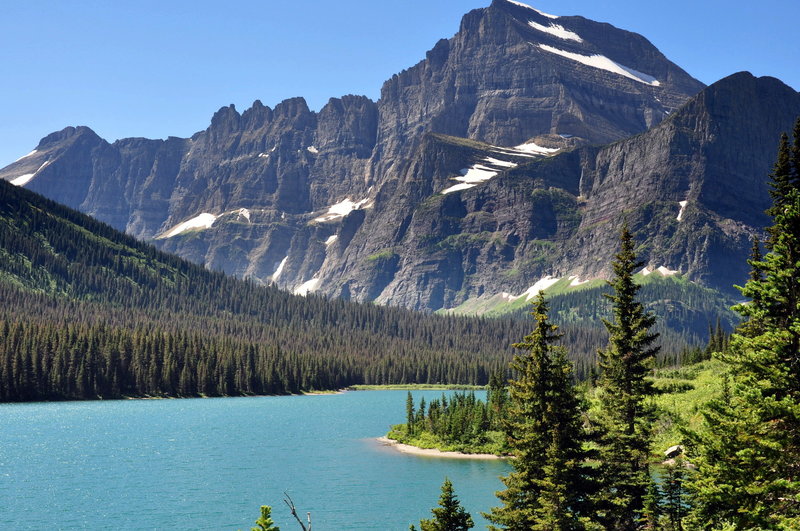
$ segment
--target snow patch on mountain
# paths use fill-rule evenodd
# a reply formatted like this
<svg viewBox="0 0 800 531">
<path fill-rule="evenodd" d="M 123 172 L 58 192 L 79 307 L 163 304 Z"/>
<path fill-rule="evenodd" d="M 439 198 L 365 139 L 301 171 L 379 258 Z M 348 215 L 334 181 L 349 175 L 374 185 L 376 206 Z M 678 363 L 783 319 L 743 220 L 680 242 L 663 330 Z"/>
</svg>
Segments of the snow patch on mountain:
<svg viewBox="0 0 800 531">
<path fill-rule="evenodd" d="M 528 21 L 529 26 L 537 30 L 551 35 L 564 40 L 571 40 L 582 44 L 583 40 L 578 34 L 568 30 L 560 25 L 552 23 L 547 26 L 532 21 Z"/>
<path fill-rule="evenodd" d="M 315 146 L 311 145 L 306 148 L 308 152 L 312 153 L 313 154 L 318 154 L 319 152 L 319 151 Z"/>
<path fill-rule="evenodd" d="M 283 258 L 272 275 L 271 276 L 271 277 L 273 281 L 277 281 L 283 270 L 286 263 L 288 259 L 288 254 L 287 256 Z"/>
<path fill-rule="evenodd" d="M 39 151 L 35 149 L 29 153 L 15 160 L 14 162 L 18 162 L 35 154 Z"/>
<path fill-rule="evenodd" d="M 328 247 L 334 243 L 338 238 L 338 235 L 333 235 L 329 237 L 328 237 L 325 242 L 326 247 Z"/>
<path fill-rule="evenodd" d="M 312 278 L 299 286 L 292 291 L 294 295 L 306 296 L 310 292 L 317 290 L 319 286 L 320 280 L 319 278 Z"/>
<path fill-rule="evenodd" d="M 644 276 L 647 276 L 657 271 L 661 276 L 666 277 L 675 275 L 680 272 L 676 270 L 671 270 L 664 266 L 660 266 L 654 269 L 648 266 L 646 266 L 638 272 Z"/>
<path fill-rule="evenodd" d="M 25 174 L 21 175 L 10 181 L 11 184 L 17 186 L 23 186 L 29 182 L 33 178 L 35 174 L 30 172 L 29 174 Z"/>
<path fill-rule="evenodd" d="M 192 230 L 202 230 L 211 228 L 218 217 L 209 213 L 201 213 L 201 214 L 177 225 L 160 236 L 159 239 L 173 237 L 184 232 Z"/>
<path fill-rule="evenodd" d="M 491 157 L 487 157 L 482 160 L 492 166 L 508 168 L 514 168 L 519 164 L 509 161 L 505 161 Z"/>
<path fill-rule="evenodd" d="M 508 2 L 534 11 L 545 17 L 553 19 L 559 18 L 558 16 L 549 14 L 541 11 L 528 5 L 518 1 L 514 0 L 507 0 Z"/>
<path fill-rule="evenodd" d="M 476 164 L 468 168 L 463 169 L 459 172 L 463 175 L 453 178 L 461 183 L 445 189 L 440 193 L 445 194 L 457 191 L 472 188 L 478 184 L 489 180 L 503 170 L 503 168 L 493 168 L 487 165 L 480 164 Z"/>
<path fill-rule="evenodd" d="M 684 213 L 684 211 L 689 201 L 685 200 L 679 202 L 680 210 L 677 216 L 676 220 L 680 222 Z"/>
<path fill-rule="evenodd" d="M 663 277 L 672 276 L 678 274 L 678 270 L 671 270 L 668 268 L 664 266 L 660 266 L 657 270 Z"/>
<path fill-rule="evenodd" d="M 517 167 L 518 163 L 491 157 L 485 157 L 481 161 L 467 168 L 460 170 L 461 176 L 452 178 L 459 183 L 442 190 L 441 195 L 472 188 L 493 178 L 501 172 Z M 491 150 L 499 155 L 532 158 L 536 158 L 544 156 L 549 156 L 561 150 L 557 148 L 547 148 L 531 142 L 510 148 L 500 147 L 495 147 Z"/>
<path fill-rule="evenodd" d="M 242 208 L 238 210 L 238 217 L 242 217 L 246 219 L 250 224 L 251 220 L 251 213 L 249 209 L 245 208 Z"/>
<path fill-rule="evenodd" d="M 529 301 L 535 297 L 540 292 L 545 290 L 558 282 L 561 279 L 547 275 L 535 283 L 523 293 L 512 298 L 515 300 L 525 296 L 527 301 Z"/>
<path fill-rule="evenodd" d="M 17 186 L 23 186 L 28 183 L 44 168 L 50 163 L 50 161 L 46 161 L 33 173 L 21 175 L 17 177 L 10 181 L 10 184 Z"/>
<path fill-rule="evenodd" d="M 556 152 L 560 151 L 560 148 L 549 148 L 538 145 L 533 142 L 528 142 L 514 147 L 513 150 L 523 153 L 527 154 L 536 155 L 551 155 Z"/>
<path fill-rule="evenodd" d="M 569 285 L 571 287 L 576 287 L 586 283 L 590 281 L 588 280 L 581 281 L 579 277 L 577 275 L 573 275 L 568 277 L 568 280 L 572 280 L 571 281 Z"/>
<path fill-rule="evenodd" d="M 368 197 L 356 202 L 354 202 L 347 197 L 343 201 L 329 207 L 327 213 L 314 219 L 313 222 L 328 222 L 343 218 L 353 211 L 370 208 L 375 204 Z"/>
<path fill-rule="evenodd" d="M 638 82 L 653 86 L 660 86 L 660 82 L 654 77 L 618 63 L 602 55 L 597 54 L 588 56 L 566 51 L 550 46 L 543 44 L 538 44 L 537 47 L 543 50 L 569 59 L 591 67 L 608 71 L 628 78 Z"/>
</svg>

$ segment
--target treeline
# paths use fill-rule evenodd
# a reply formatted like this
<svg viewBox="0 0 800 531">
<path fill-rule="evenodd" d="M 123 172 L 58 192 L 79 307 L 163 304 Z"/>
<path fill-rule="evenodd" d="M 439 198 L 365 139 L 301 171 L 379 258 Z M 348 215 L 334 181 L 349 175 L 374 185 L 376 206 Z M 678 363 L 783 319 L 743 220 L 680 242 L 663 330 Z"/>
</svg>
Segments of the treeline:
<svg viewBox="0 0 800 531">
<path fill-rule="evenodd" d="M 0 310 L 0 401 L 112 398 L 127 396 L 217 396 L 296 393 L 307 390 L 335 389 L 360 384 L 463 382 L 481 385 L 505 363 L 502 355 L 485 345 L 476 352 L 412 338 L 388 338 L 384 334 L 355 329 L 343 332 L 331 327 L 315 327 L 306 322 L 279 326 L 261 324 L 254 320 L 207 318 L 163 312 L 154 314 L 93 303 L 63 302 L 49 296 L 34 294 L 0 285 L 0 300 L 13 302 Z"/>
</svg>

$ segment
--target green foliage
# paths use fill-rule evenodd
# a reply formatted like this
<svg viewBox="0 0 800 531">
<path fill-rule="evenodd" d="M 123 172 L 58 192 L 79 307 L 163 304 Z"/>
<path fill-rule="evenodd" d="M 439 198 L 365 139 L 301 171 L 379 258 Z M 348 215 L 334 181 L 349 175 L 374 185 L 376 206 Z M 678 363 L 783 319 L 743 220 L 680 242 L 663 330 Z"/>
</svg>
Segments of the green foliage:
<svg viewBox="0 0 800 531">
<path fill-rule="evenodd" d="M 683 523 L 688 507 L 685 485 L 687 471 L 686 464 L 680 456 L 671 463 L 666 466 L 666 473 L 663 479 L 664 511 L 667 521 L 664 527 L 670 531 L 681 531 L 683 528 Z"/>
<path fill-rule="evenodd" d="M 540 293 L 535 302 L 532 314 L 537 322 L 534 331 L 514 346 L 520 351 L 511 362 L 516 378 L 510 381 L 510 401 L 504 424 L 510 450 L 515 457 L 512 463 L 514 471 L 502 479 L 507 489 L 496 494 L 504 506 L 494 508 L 485 517 L 506 529 L 533 530 L 583 528 L 583 517 L 589 517 L 590 471 L 586 463 L 588 455 L 583 444 L 586 439 L 581 417 L 581 404 L 573 384 L 571 364 L 567 361 L 564 349 L 553 345 L 560 337 L 557 327 L 548 321 L 548 306 Z"/>
<path fill-rule="evenodd" d="M 443 451 L 456 451 L 464 453 L 489 453 L 503 456 L 507 451 L 504 438 L 500 430 L 505 412 L 505 391 L 496 388 L 489 392 L 487 403 L 477 399 L 474 393 L 454 393 L 449 399 L 444 395 L 439 399 L 434 399 L 428 404 L 422 401 L 416 411 L 410 392 L 406 402 L 406 424 L 394 426 L 389 433 L 388 437 L 399 442 L 423 448 L 436 448 Z M 495 375 L 495 385 L 502 387 L 502 383 L 498 384 Z"/>
<path fill-rule="evenodd" d="M 636 259 L 632 234 L 625 223 L 621 232 L 621 249 L 616 255 L 613 265 L 615 276 L 610 283 L 614 294 L 604 295 L 612 302 L 614 320 L 603 320 L 610 336 L 608 347 L 599 353 L 601 373 L 598 392 L 600 406 L 598 416 L 600 472 L 602 487 L 598 500 L 601 521 L 609 528 L 631 530 L 637 529 L 644 519 L 644 503 L 650 481 L 649 466 L 654 410 L 649 399 L 654 393 L 652 382 L 646 378 L 651 371 L 658 347 L 652 346 L 659 335 L 650 331 L 656 320 L 636 299 L 640 286 L 634 282 L 633 273 L 644 264 Z"/>
<path fill-rule="evenodd" d="M 463 508 L 454 492 L 452 484 L 449 479 L 446 478 L 441 488 L 442 492 L 439 499 L 439 506 L 431 510 L 434 518 L 420 521 L 420 525 L 421 531 L 466 531 L 474 527 L 474 522 L 470 514 Z"/>
<path fill-rule="evenodd" d="M 414 412 L 414 404 L 412 395 L 410 391 L 407 393 L 406 410 L 407 420 L 406 422 L 407 432 L 413 435 L 415 430 L 414 429 L 414 423 L 415 419 Z"/>
<path fill-rule="evenodd" d="M 275 525 L 271 517 L 271 506 L 261 506 L 261 514 L 260 518 L 256 520 L 256 527 L 251 528 L 251 531 L 280 531 L 279 527 Z"/>
<path fill-rule="evenodd" d="M 381 263 L 388 262 L 392 260 L 397 256 L 392 249 L 385 249 L 372 254 L 367 257 L 367 261 L 373 263 Z"/>
<path fill-rule="evenodd" d="M 800 185 L 795 178 L 800 168 L 789 151 L 788 140 L 785 135 L 781 139 L 778 157 L 772 177 L 773 206 L 768 212 L 774 217 L 764 259 L 750 261 L 753 273 L 741 293 L 751 301 L 735 308 L 748 320 L 731 338 L 730 349 L 719 357 L 728 365 L 731 384 L 725 388 L 721 397 L 710 402 L 704 414 L 704 429 L 692 433 L 693 459 L 699 470 L 691 484 L 694 500 L 693 522 L 718 527 L 729 525 L 744 529 L 795 529 L 800 523 L 800 361 Z M 795 134 L 800 135 L 799 121 Z"/>
</svg>

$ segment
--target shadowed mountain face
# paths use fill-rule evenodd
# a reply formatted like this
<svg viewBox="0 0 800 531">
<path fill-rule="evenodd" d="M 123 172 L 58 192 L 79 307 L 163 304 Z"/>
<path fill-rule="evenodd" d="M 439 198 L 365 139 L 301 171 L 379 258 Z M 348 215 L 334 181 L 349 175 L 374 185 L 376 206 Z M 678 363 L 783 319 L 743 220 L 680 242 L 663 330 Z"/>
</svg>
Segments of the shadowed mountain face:
<svg viewBox="0 0 800 531">
<path fill-rule="evenodd" d="M 576 281 L 605 275 L 623 215 L 639 230 L 640 252 L 652 268 L 663 267 L 724 288 L 743 279 L 749 236 L 762 228 L 768 196 L 766 182 L 778 137 L 800 113 L 798 94 L 776 80 L 738 74 L 707 88 L 669 61 L 642 36 L 579 17 L 554 17 L 508 0 L 495 0 L 490 7 L 467 13 L 456 36 L 438 42 L 423 61 L 386 81 L 378 103 L 356 95 L 331 100 L 318 112 L 312 112 L 301 98 L 284 101 L 273 109 L 256 102 L 244 114 L 225 106 L 213 116 L 210 127 L 188 139 L 124 139 L 110 144 L 85 127 L 68 128 L 44 138 L 34 152 L 0 171 L 0 177 L 45 195 L 196 262 L 302 293 L 310 291 L 428 310 L 454 307 L 469 299 L 523 291 L 544 277 L 577 276 Z"/>
</svg>

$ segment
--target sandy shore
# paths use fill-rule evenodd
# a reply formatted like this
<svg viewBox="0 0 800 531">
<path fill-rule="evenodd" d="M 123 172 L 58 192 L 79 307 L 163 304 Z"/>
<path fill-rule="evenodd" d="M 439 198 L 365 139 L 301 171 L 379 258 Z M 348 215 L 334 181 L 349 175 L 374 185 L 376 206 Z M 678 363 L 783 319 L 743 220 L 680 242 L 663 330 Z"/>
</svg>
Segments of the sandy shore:
<svg viewBox="0 0 800 531">
<path fill-rule="evenodd" d="M 469 454 L 458 452 L 447 452 L 436 449 L 424 449 L 413 446 L 400 443 L 386 437 L 380 437 L 376 440 L 384 446 L 391 447 L 403 453 L 419 456 L 444 458 L 467 459 L 479 459 L 488 460 L 501 459 L 501 457 L 491 454 Z"/>
</svg>

